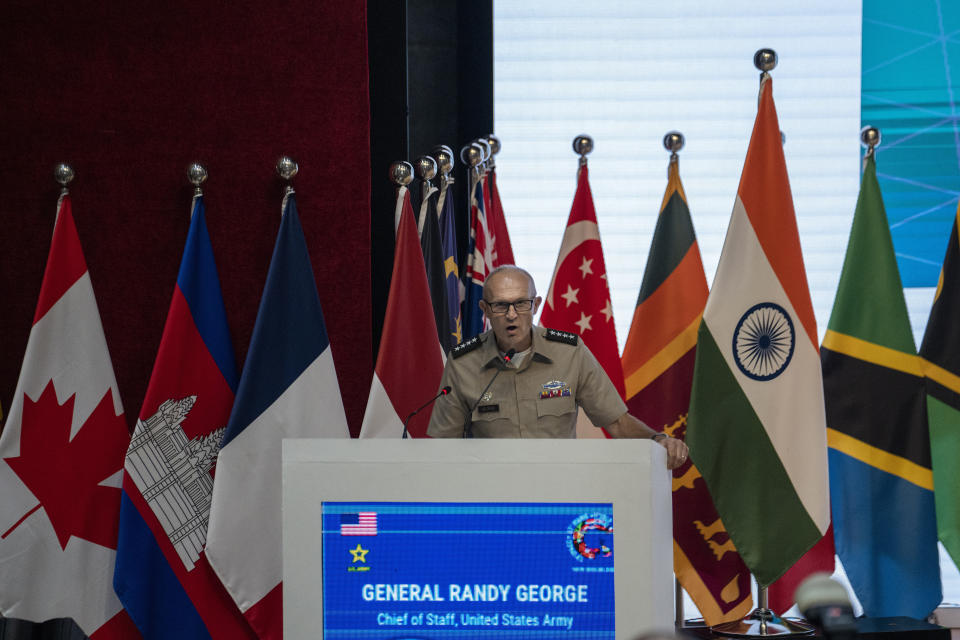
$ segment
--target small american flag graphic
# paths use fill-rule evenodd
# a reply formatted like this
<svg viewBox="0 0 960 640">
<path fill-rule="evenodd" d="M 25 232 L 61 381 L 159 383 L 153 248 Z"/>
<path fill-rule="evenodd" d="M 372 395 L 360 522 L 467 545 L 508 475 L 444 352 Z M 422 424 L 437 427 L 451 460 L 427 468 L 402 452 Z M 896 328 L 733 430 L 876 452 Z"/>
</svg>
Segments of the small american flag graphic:
<svg viewBox="0 0 960 640">
<path fill-rule="evenodd" d="M 377 535 L 377 512 L 361 512 L 353 514 L 342 514 L 340 521 L 340 534 L 343 536 L 372 536 Z"/>
</svg>

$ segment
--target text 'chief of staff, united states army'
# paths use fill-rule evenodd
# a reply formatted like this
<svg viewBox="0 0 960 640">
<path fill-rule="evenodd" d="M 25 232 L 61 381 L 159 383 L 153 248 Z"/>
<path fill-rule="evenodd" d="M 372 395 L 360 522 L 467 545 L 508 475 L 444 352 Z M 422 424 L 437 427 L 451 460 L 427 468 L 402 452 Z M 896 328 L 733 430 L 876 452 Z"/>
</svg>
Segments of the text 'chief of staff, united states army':
<svg viewBox="0 0 960 640">
<path fill-rule="evenodd" d="M 433 408 L 427 434 L 432 437 L 541 438 L 574 438 L 576 431 L 577 408 L 581 406 L 594 425 L 603 425 L 614 438 L 653 438 L 666 448 L 669 468 L 675 468 L 685 462 L 688 452 L 685 443 L 654 430 L 628 413 L 626 405 L 596 359 L 575 334 L 533 326 L 533 317 L 541 302 L 530 274 L 513 264 L 495 268 L 485 280 L 480 308 L 491 323 L 493 329 L 457 346 L 448 357 L 440 385 L 452 387 L 450 393 L 440 397 Z M 512 351 L 509 361 L 504 356 Z M 488 390 L 484 390 L 496 374 Z"/>
</svg>

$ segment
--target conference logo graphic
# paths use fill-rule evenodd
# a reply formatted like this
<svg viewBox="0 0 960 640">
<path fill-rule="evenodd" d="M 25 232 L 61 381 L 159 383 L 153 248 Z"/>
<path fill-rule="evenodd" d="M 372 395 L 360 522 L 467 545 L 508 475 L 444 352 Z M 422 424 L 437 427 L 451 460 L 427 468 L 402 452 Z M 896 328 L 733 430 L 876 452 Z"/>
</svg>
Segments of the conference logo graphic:
<svg viewBox="0 0 960 640">
<path fill-rule="evenodd" d="M 574 519 L 569 526 L 566 533 L 566 544 L 571 556 L 579 562 L 612 557 L 613 551 L 613 524 L 611 515 L 600 513 L 585 513 Z"/>
</svg>

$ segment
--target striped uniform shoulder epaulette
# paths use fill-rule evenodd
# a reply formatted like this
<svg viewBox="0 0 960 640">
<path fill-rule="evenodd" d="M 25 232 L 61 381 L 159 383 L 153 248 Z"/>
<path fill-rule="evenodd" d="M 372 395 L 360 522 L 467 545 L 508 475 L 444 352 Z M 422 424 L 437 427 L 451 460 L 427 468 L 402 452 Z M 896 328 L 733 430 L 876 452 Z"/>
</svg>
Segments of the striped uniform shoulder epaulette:
<svg viewBox="0 0 960 640">
<path fill-rule="evenodd" d="M 547 340 L 569 344 L 575 346 L 578 344 L 579 337 L 573 333 L 551 329 L 547 329 L 544 336 Z"/>
<path fill-rule="evenodd" d="M 482 343 L 478 335 L 462 343 L 450 351 L 453 358 L 458 358 L 480 347 Z"/>
</svg>

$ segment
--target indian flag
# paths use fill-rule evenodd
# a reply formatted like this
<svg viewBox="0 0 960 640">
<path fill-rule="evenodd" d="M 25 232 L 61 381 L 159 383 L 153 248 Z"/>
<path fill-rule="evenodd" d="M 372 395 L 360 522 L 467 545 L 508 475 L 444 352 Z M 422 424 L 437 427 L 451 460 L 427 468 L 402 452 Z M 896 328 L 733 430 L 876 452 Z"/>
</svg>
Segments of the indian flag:
<svg viewBox="0 0 960 640">
<path fill-rule="evenodd" d="M 804 267 L 770 79 L 765 73 L 761 85 L 759 108 L 723 250 L 698 333 L 693 385 L 686 438 L 693 460 L 707 484 L 721 518 L 744 562 L 764 588 L 777 579 L 826 533 L 830 522 L 825 415 L 817 330 Z"/>
</svg>

